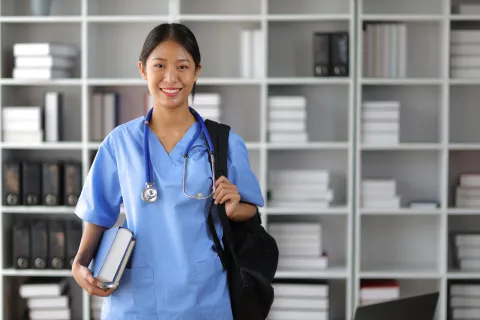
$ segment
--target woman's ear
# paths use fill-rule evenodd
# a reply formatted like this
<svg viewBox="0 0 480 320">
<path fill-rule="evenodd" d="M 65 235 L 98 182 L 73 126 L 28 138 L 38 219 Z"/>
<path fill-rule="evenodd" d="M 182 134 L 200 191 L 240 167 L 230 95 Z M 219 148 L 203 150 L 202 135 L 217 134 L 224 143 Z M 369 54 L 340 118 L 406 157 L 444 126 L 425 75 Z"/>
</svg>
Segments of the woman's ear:
<svg viewBox="0 0 480 320">
<path fill-rule="evenodd" d="M 200 72 L 202 68 L 202 64 L 199 64 L 196 68 L 194 77 L 194 81 L 195 83 L 198 79 Z"/>
<path fill-rule="evenodd" d="M 147 76 L 145 67 L 143 65 L 142 61 L 138 61 L 138 66 L 140 73 L 141 77 L 145 80 L 147 80 Z"/>
</svg>

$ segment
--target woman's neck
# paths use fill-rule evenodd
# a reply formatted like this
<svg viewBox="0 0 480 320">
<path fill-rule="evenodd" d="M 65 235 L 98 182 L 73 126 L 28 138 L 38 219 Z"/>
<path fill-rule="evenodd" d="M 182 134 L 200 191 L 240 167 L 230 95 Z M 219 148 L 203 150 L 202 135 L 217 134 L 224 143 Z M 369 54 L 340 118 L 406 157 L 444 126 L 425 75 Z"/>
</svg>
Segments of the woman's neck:
<svg viewBox="0 0 480 320">
<path fill-rule="evenodd" d="M 187 104 L 187 106 L 174 108 L 172 109 L 159 106 L 155 106 L 152 115 L 150 126 L 153 131 L 158 135 L 164 135 L 168 133 L 177 133 L 182 134 L 196 121 L 193 115 L 190 111 Z"/>
</svg>

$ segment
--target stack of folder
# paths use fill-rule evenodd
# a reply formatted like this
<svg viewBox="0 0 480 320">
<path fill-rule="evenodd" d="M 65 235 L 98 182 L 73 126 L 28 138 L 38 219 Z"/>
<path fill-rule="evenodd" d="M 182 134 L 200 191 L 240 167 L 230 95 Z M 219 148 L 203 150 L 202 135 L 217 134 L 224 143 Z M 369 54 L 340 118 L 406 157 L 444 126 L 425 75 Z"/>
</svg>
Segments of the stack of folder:
<svg viewBox="0 0 480 320">
<path fill-rule="evenodd" d="M 302 96 L 270 96 L 268 99 L 268 103 L 269 113 L 268 122 L 269 141 L 275 143 L 307 142 L 310 139 L 306 129 L 306 119 L 307 115 L 306 104 L 306 98 Z"/>
<path fill-rule="evenodd" d="M 194 97 L 189 96 L 189 105 L 199 113 L 202 118 L 212 120 L 217 122 L 221 122 L 221 98 L 220 94 L 216 93 L 196 93 Z"/>
</svg>

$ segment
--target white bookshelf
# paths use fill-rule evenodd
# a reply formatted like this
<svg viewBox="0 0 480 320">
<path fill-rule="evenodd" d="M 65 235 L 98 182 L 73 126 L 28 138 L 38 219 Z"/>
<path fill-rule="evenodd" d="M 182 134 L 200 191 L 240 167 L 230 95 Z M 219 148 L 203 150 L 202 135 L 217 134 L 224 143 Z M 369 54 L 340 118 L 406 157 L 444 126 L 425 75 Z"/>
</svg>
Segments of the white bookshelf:
<svg viewBox="0 0 480 320">
<path fill-rule="evenodd" d="M 453 208 L 451 191 L 460 172 L 479 169 L 480 143 L 477 104 L 478 79 L 449 79 L 449 32 L 451 28 L 477 20 L 480 26 L 480 16 L 458 16 L 450 13 L 450 0 L 338 0 L 247 0 L 242 2 L 231 0 L 101 0 L 53 0 L 51 17 L 30 16 L 27 0 L 0 0 L 0 37 L 2 52 L 0 68 L 0 97 L 3 106 L 41 103 L 41 94 L 47 90 L 62 90 L 66 97 L 64 124 L 70 130 L 65 141 L 58 143 L 16 145 L 0 143 L 2 160 L 17 156 L 57 159 L 73 158 L 82 161 L 84 178 L 90 166 L 90 156 L 100 144 L 89 139 L 89 109 L 92 90 L 114 90 L 121 95 L 121 119 L 127 121 L 142 114 L 143 96 L 148 87 L 138 74 L 137 61 L 144 39 L 150 29 L 161 22 L 179 21 L 189 26 L 197 36 L 204 66 L 196 91 L 221 93 L 224 120 L 245 139 L 253 168 L 260 182 L 263 194 L 267 198 L 269 169 L 300 168 L 325 169 L 335 175 L 335 199 L 331 208 L 314 210 L 304 209 L 294 210 L 267 205 L 262 211 L 264 225 L 277 221 L 318 221 L 322 222 L 325 248 L 329 253 L 329 269 L 312 272 L 277 272 L 277 278 L 324 279 L 331 283 L 330 320 L 348 319 L 357 305 L 360 279 L 393 278 L 400 281 L 402 295 L 439 289 L 441 293 L 436 320 L 447 320 L 447 286 L 450 280 L 479 278 L 480 273 L 461 273 L 450 268 L 449 230 L 478 228 L 480 210 Z M 72 78 L 42 81 L 12 79 L 12 44 L 23 41 L 65 41 L 81 48 Z M 407 53 L 406 78 L 382 78 L 365 76 L 362 66 L 363 53 L 362 25 L 375 22 L 401 22 L 407 25 Z M 3 319 L 14 318 L 18 281 L 27 276 L 72 276 L 68 270 L 55 271 L 17 270 L 11 267 L 7 237 L 12 218 L 18 215 L 40 215 L 58 217 L 73 217 L 72 208 L 8 207 L 0 205 L 3 214 L 0 229 L 5 231 L 0 239 L 4 254 L 0 255 Z M 307 98 L 309 143 L 269 143 L 267 133 L 267 97 L 272 94 L 300 94 Z M 400 145 L 363 146 L 360 134 L 360 103 L 367 99 L 399 100 L 401 104 Z M 313 31 L 349 31 L 350 39 L 350 77 L 313 77 Z M 361 178 L 391 176 L 397 179 L 402 208 L 389 210 L 366 209 L 361 206 Z M 240 31 L 248 26 L 262 28 L 266 46 L 263 77 L 243 78 L 240 73 Z M 74 319 L 90 320 L 89 296 L 77 289 L 73 310 Z M 409 209 L 405 206 L 409 200 L 433 197 L 441 203 L 438 209 L 426 211 Z"/>
</svg>

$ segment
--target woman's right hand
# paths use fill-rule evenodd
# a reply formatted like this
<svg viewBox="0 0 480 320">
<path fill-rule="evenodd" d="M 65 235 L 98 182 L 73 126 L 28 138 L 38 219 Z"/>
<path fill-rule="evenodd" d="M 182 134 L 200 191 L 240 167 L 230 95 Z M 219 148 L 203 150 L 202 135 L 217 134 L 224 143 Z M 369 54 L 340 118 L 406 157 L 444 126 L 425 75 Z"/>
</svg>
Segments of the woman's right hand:
<svg viewBox="0 0 480 320">
<path fill-rule="evenodd" d="M 85 289 L 90 296 L 98 296 L 105 297 L 110 295 L 113 291 L 113 289 L 102 289 L 102 283 L 98 280 L 93 277 L 91 271 L 86 267 L 82 265 L 78 262 L 74 262 L 72 269 L 72 274 L 76 282 L 84 289 Z"/>
</svg>

